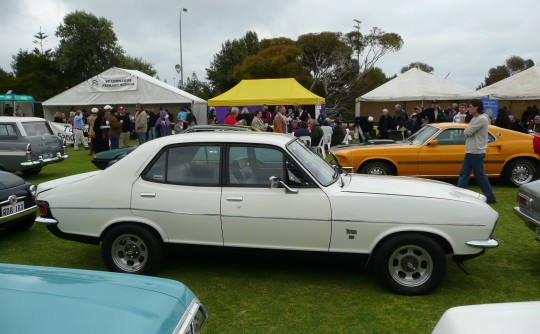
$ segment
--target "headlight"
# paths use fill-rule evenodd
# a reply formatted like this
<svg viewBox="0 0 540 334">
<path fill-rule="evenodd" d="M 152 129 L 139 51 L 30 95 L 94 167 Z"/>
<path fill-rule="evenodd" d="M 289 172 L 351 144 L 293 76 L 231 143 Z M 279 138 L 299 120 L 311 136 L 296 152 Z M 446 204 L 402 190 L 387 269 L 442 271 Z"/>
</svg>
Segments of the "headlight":
<svg viewBox="0 0 540 334">
<path fill-rule="evenodd" d="M 32 185 L 29 187 L 29 191 L 32 196 L 33 196 L 34 199 L 34 201 L 37 195 L 37 187 L 35 185 Z"/>
</svg>

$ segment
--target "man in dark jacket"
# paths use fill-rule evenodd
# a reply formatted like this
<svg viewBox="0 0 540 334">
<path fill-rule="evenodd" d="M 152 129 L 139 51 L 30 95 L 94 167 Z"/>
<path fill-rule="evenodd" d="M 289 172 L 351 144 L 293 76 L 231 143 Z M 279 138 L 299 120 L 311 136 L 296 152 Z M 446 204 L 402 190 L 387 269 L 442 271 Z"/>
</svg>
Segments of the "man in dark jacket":
<svg viewBox="0 0 540 334">
<path fill-rule="evenodd" d="M 444 111 L 440 108 L 438 100 L 433 100 L 431 106 L 431 108 L 428 108 L 421 112 L 417 115 L 417 119 L 422 123 L 426 124 L 443 122 L 445 116 Z"/>
</svg>

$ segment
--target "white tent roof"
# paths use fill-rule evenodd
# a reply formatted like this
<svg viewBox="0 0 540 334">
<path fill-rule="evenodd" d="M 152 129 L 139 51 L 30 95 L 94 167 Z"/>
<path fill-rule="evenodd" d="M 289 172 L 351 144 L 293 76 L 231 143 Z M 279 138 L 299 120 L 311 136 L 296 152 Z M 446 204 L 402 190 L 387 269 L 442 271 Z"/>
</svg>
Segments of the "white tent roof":
<svg viewBox="0 0 540 334">
<path fill-rule="evenodd" d="M 489 96 L 490 98 L 502 100 L 540 100 L 540 68 L 535 66 L 530 68 L 484 88 L 479 90 L 476 92 L 477 96 Z"/>
<path fill-rule="evenodd" d="M 474 90 L 438 77 L 415 68 L 413 68 L 408 71 L 400 75 L 386 83 L 356 99 L 356 102 L 362 102 L 366 101 L 373 102 L 402 101 L 419 101 L 436 99 L 441 100 L 453 100 L 474 97 Z"/>
<path fill-rule="evenodd" d="M 167 84 L 159 80 L 139 71 L 113 67 L 97 75 L 100 76 L 116 76 L 128 73 L 138 78 L 137 83 L 137 87 L 135 90 L 113 91 L 103 92 L 92 90 L 88 81 L 85 81 L 43 102 L 43 106 L 87 106 L 112 104 L 134 104 L 138 103 L 149 104 L 174 104 L 178 103 L 195 104 L 206 104 L 206 101 L 189 93 Z"/>
</svg>

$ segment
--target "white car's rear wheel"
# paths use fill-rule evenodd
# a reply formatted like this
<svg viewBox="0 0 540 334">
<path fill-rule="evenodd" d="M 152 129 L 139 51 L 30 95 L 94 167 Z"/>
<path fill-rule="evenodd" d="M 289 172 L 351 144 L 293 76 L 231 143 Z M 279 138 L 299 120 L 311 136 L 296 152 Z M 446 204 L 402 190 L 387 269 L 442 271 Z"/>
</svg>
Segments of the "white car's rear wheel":
<svg viewBox="0 0 540 334">
<path fill-rule="evenodd" d="M 386 241 L 377 251 L 374 258 L 375 269 L 378 275 L 387 289 L 394 293 L 406 295 L 421 295 L 429 293 L 439 285 L 444 276 L 446 265 L 445 255 L 440 245 L 433 240 L 423 235 L 407 234 L 396 236 Z"/>
<path fill-rule="evenodd" d="M 145 228 L 137 225 L 123 225 L 114 228 L 105 235 L 102 246 L 102 257 L 107 267 L 110 271 L 141 274 L 149 274 L 157 270 L 161 261 L 162 255 L 161 246 L 152 233 Z"/>
</svg>

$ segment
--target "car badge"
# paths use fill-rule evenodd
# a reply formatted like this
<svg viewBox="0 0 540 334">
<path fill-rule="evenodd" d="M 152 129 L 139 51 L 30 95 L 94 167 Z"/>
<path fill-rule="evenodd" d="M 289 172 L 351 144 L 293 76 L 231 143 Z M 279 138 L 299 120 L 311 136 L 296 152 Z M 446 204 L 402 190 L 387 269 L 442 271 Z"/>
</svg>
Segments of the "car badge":
<svg viewBox="0 0 540 334">
<path fill-rule="evenodd" d="M 17 197 L 16 195 L 12 195 L 8 197 L 8 200 L 11 205 L 15 205 L 17 202 Z"/>
</svg>

